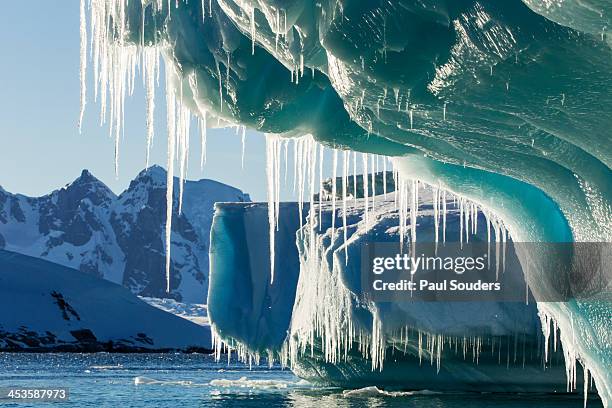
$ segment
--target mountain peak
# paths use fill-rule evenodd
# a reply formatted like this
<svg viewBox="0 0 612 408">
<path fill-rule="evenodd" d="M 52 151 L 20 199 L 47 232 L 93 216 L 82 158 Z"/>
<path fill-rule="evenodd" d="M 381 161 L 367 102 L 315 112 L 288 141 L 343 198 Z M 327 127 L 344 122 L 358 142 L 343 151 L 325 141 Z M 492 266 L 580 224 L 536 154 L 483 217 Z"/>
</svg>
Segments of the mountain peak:
<svg viewBox="0 0 612 408">
<path fill-rule="evenodd" d="M 155 164 L 145 169 L 139 174 L 147 174 L 157 176 L 163 176 L 164 178 L 168 175 L 166 171 L 162 166 Z"/>
<path fill-rule="evenodd" d="M 166 170 L 162 167 L 158 165 L 153 165 L 149 167 L 142 170 L 132 182 L 132 183 L 137 182 L 147 181 L 150 179 L 153 183 L 158 184 L 166 184 L 167 174 Z"/>
<path fill-rule="evenodd" d="M 87 169 L 83 169 L 79 178 L 78 179 L 78 180 L 87 181 L 100 181 Z"/>
<path fill-rule="evenodd" d="M 71 183 L 65 186 L 64 190 L 75 197 L 79 197 L 79 199 L 86 197 L 92 198 L 95 204 L 97 204 L 106 198 L 114 197 L 115 195 L 104 183 L 97 178 L 87 169 L 83 169 L 80 176 Z"/>
<path fill-rule="evenodd" d="M 104 189 L 108 187 L 101 181 L 97 178 L 87 169 L 83 169 L 79 177 L 72 182 L 73 183 L 68 184 L 67 188 L 71 188 L 70 187 L 75 185 L 92 184 L 98 184 L 104 187 Z"/>
</svg>

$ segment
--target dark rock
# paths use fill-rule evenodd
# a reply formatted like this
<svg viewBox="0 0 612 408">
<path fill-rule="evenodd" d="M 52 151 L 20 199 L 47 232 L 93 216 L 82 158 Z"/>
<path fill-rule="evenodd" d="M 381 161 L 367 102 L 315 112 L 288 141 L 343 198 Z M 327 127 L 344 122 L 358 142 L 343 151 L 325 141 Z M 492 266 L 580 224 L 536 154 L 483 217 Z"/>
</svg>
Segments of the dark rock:
<svg viewBox="0 0 612 408">
<path fill-rule="evenodd" d="M 51 294 L 62 313 L 64 320 L 71 320 L 71 318 L 76 318 L 76 320 L 80 320 L 80 317 L 76 311 L 72 307 L 64 298 L 62 294 L 55 291 L 54 290 Z"/>
<path fill-rule="evenodd" d="M 78 341 L 84 343 L 93 343 L 98 341 L 96 337 L 93 332 L 89 329 L 79 329 L 81 330 L 76 330 L 70 331 L 71 335 Z"/>
<path fill-rule="evenodd" d="M 11 217 L 15 219 L 17 221 L 22 223 L 26 221 L 25 216 L 20 206 L 19 201 L 16 197 L 11 197 L 10 204 L 10 211 Z"/>
</svg>

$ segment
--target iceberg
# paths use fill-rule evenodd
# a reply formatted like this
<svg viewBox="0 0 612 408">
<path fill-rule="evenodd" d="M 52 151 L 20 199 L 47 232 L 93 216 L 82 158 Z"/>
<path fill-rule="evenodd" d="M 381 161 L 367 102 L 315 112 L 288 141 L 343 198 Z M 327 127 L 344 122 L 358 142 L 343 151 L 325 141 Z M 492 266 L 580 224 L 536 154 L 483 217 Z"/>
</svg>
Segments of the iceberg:
<svg viewBox="0 0 612 408">
<path fill-rule="evenodd" d="M 280 349 L 285 340 L 290 321 L 300 269 L 298 249 L 295 243 L 295 234 L 300 227 L 300 223 L 297 206 L 289 203 L 282 203 L 280 207 L 280 216 L 282 220 L 276 233 L 276 265 L 281 272 L 272 286 L 269 281 L 270 272 L 268 235 L 261 233 L 268 230 L 267 205 L 259 203 L 217 203 L 211 231 L 210 270 L 217 271 L 210 275 L 208 307 L 209 315 L 218 335 L 226 339 L 232 339 L 238 344 L 248 345 L 248 352 L 254 356 L 267 355 L 268 351 Z M 229 299 L 240 299 L 240 302 L 234 302 Z"/>
<path fill-rule="evenodd" d="M 258 232 L 267 225 L 265 204 L 217 203 L 211 236 L 211 285 L 209 289 L 209 309 L 219 351 L 221 339 L 245 361 L 258 362 L 261 355 L 288 364 L 297 375 L 312 382 L 350 388 L 379 386 L 444 391 L 565 392 L 566 386 L 562 351 L 556 340 L 545 363 L 542 327 L 535 304 L 522 302 L 368 302 L 361 285 L 361 252 L 363 243 L 370 240 L 393 242 L 399 241 L 398 211 L 391 197 L 378 196 L 379 203 L 366 226 L 362 198 L 347 208 L 346 223 L 333 232 L 331 226 L 332 203 L 323 204 L 320 224 L 306 223 L 300 228 L 297 203 L 282 203 L 276 240 L 278 279 L 269 282 L 268 242 Z M 417 228 L 420 239 L 433 241 L 435 218 L 431 192 L 421 191 Z M 462 226 L 475 225 L 475 221 L 463 220 L 459 204 L 449 200 L 445 233 L 448 241 L 459 240 Z M 480 228 L 469 232 L 470 240 L 487 240 L 487 219 L 479 213 Z M 508 279 L 517 281 L 520 287 L 525 287 L 525 277 L 508 275 Z M 518 262 L 516 254 L 508 252 L 505 263 Z M 293 237 L 298 245 L 288 245 Z M 342 229 L 348 229 L 346 240 Z"/>
<path fill-rule="evenodd" d="M 169 183 L 176 155 L 183 175 L 192 114 L 205 126 L 242 126 L 269 133 L 269 230 L 273 243 L 279 214 L 278 193 L 280 139 L 308 135 L 316 142 L 341 150 L 344 163 L 349 151 L 364 153 L 364 165 L 373 154 L 393 157 L 394 170 L 405 180 L 417 180 L 458 195 L 499 218 L 515 242 L 610 242 L 612 238 L 611 142 L 612 108 L 612 41 L 607 33 L 612 13 L 612 3 L 603 0 L 499 1 L 494 0 L 360 1 L 277 2 L 265 0 L 219 0 L 207 2 L 102 0 L 89 2 L 89 12 L 81 0 L 81 80 L 87 69 L 87 44 L 91 42 L 92 68 L 103 120 L 108 117 L 117 142 L 118 157 L 125 96 L 133 90 L 136 72 L 141 68 L 147 90 L 147 135 L 151 139 L 155 79 L 160 71 L 160 57 L 165 61 Z M 563 347 L 568 390 L 576 389 L 580 361 L 586 381 L 592 377 L 605 406 L 612 406 L 612 344 L 609 324 L 611 292 L 608 288 L 598 300 L 537 303 L 544 335 L 559 334 Z M 548 262 L 547 255 L 518 254 L 527 283 L 538 299 L 546 294 L 550 278 L 537 273 Z M 301 143 L 302 180 L 314 180 L 318 144 Z M 270 246 L 270 277 L 278 279 L 275 248 Z M 334 342 L 347 333 L 341 330 L 322 340 Z M 343 224 L 333 218 L 330 236 Z M 170 241 L 171 220 L 168 216 L 166 242 Z M 329 287 L 330 296 L 342 288 Z M 334 173 L 339 154 L 334 153 Z"/>
</svg>

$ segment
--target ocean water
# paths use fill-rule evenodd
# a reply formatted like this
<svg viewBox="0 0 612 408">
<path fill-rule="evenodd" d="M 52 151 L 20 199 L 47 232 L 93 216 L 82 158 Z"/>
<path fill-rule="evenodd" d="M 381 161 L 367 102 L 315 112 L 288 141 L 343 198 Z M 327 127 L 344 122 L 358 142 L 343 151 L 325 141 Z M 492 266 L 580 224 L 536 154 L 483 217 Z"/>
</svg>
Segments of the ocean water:
<svg viewBox="0 0 612 408">
<path fill-rule="evenodd" d="M 386 392 L 371 388 L 350 391 L 316 386 L 300 380 L 289 371 L 277 366 L 250 367 L 235 361 L 215 362 L 211 356 L 199 354 L 71 354 L 65 353 L 33 354 L 0 353 L 0 387 L 68 387 L 70 395 L 68 402 L 4 403 L 0 405 L 20 407 L 127 407 L 299 407 L 325 408 L 330 407 L 417 407 L 421 408 L 472 407 L 583 407 L 582 395 L 534 395 L 461 393 L 443 394 L 428 392 Z M 599 401 L 590 400 L 588 407 L 601 407 Z"/>
</svg>

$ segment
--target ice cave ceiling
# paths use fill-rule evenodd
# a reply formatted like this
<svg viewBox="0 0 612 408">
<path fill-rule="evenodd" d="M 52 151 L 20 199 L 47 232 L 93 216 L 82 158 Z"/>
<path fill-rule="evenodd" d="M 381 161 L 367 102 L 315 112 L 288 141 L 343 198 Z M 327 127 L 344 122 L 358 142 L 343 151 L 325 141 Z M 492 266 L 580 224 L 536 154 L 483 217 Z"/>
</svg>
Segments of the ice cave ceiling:
<svg viewBox="0 0 612 408">
<path fill-rule="evenodd" d="M 145 2 L 100 1 L 105 7 L 92 6 L 93 50 L 111 58 L 93 60 L 100 73 L 97 82 L 108 83 L 112 100 L 119 99 L 131 62 L 116 63 L 127 54 L 104 50 L 108 33 L 124 48 L 156 45 L 172 63 L 173 85 L 191 111 L 269 133 L 289 135 L 311 134 L 319 141 L 336 147 L 392 155 L 419 155 L 445 164 L 448 172 L 461 172 L 461 166 L 502 174 L 540 188 L 560 206 L 578 239 L 611 238 L 609 222 L 611 192 L 610 151 L 612 113 L 612 41 L 606 32 L 612 13 L 612 4 L 605 1 L 558 2 L 401 0 L 381 1 L 166 1 L 156 0 Z M 107 17 L 120 23 L 108 25 Z"/>
</svg>

